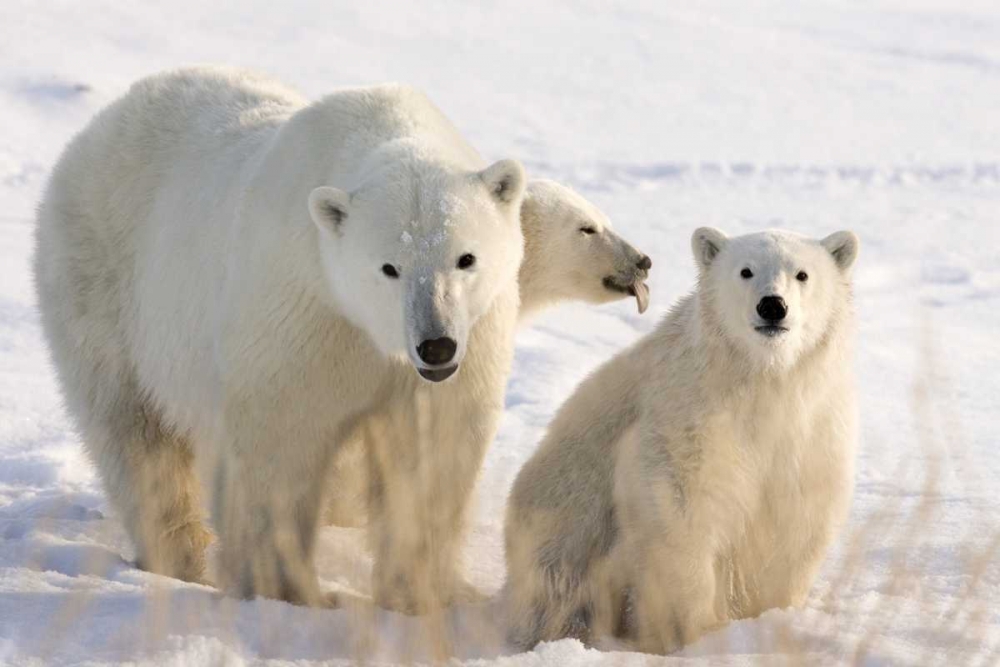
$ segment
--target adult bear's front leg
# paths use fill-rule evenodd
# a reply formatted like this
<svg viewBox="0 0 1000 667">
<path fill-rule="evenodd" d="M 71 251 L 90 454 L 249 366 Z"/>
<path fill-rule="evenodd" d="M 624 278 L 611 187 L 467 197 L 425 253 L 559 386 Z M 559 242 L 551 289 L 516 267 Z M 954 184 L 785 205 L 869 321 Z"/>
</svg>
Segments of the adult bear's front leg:
<svg viewBox="0 0 1000 667">
<path fill-rule="evenodd" d="M 242 428 L 243 438 L 237 437 L 222 455 L 214 471 L 213 519 L 221 541 L 219 577 L 221 587 L 228 593 L 245 598 L 261 596 L 309 606 L 326 606 L 327 600 L 320 591 L 314 564 L 314 551 L 317 535 L 322 483 L 326 467 L 327 453 L 323 442 L 300 433 L 288 433 L 280 440 L 269 439 L 267 430 L 254 431 Z"/>
<path fill-rule="evenodd" d="M 460 575 L 461 549 L 469 501 L 486 450 L 494 436 L 502 409 L 499 403 L 484 405 L 461 397 L 459 387 L 437 386 L 420 388 L 387 416 L 370 420 L 367 429 L 370 474 L 372 479 L 370 503 L 371 513 L 370 536 L 374 555 L 373 594 L 378 605 L 408 613 L 418 613 L 458 603 L 478 601 L 484 597 Z"/>
</svg>

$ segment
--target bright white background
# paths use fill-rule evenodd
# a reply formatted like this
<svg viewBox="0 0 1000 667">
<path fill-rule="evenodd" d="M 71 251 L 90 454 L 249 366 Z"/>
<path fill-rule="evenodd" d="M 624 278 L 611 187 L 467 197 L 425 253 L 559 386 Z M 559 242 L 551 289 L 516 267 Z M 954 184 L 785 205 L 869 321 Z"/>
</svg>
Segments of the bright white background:
<svg viewBox="0 0 1000 667">
<path fill-rule="evenodd" d="M 521 333 L 503 423 L 481 479 L 479 505 L 467 552 L 471 578 L 487 590 L 502 583 L 502 513 L 508 487 L 558 405 L 589 370 L 646 331 L 694 281 L 688 238 L 694 227 L 710 223 L 733 234 L 777 226 L 818 236 L 843 228 L 855 229 L 864 241 L 856 275 L 862 438 L 854 511 L 804 610 L 776 610 L 711 635 L 681 655 L 686 661 L 740 664 L 798 652 L 808 663 L 993 664 L 1000 659 L 1000 440 L 996 423 L 1000 390 L 1000 4 L 942 0 L 787 2 L 626 3 L 511 0 L 476 9 L 474 3 L 204 2 L 139 3 L 5 0 L 0 5 L 0 664 L 131 660 L 176 663 L 349 660 L 366 634 L 346 612 L 299 609 L 273 601 L 239 602 L 221 599 L 211 590 L 145 574 L 130 566 L 131 552 L 62 409 L 40 334 L 29 269 L 34 207 L 59 151 L 92 114 L 145 74 L 186 64 L 222 63 L 263 69 L 315 96 L 336 87 L 397 80 L 423 87 L 488 159 L 519 157 L 533 174 L 567 181 L 606 210 L 621 233 L 654 258 L 651 311 L 639 318 L 631 302 L 600 308 L 563 306 Z M 460 658 L 509 665 L 636 664 L 640 657 L 596 652 L 568 639 L 516 656 L 489 630 L 490 611 L 459 608 L 448 619 Z M 324 530 L 320 567 L 325 586 L 366 592 L 368 563 L 357 531 Z M 369 638 L 380 661 L 421 655 L 418 621 L 381 612 Z"/>
</svg>

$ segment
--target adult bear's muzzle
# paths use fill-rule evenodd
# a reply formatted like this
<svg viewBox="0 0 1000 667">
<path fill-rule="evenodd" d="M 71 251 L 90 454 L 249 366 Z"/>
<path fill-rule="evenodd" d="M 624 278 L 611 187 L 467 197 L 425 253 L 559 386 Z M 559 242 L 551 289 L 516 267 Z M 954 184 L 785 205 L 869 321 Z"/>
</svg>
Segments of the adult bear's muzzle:
<svg viewBox="0 0 1000 667">
<path fill-rule="evenodd" d="M 406 320 L 409 331 L 408 335 L 411 342 L 410 358 L 417 371 L 423 379 L 433 382 L 440 382 L 450 377 L 456 372 L 464 354 L 464 327 L 459 325 L 464 321 L 459 303 L 452 299 L 443 276 L 424 275 L 422 280 L 418 277 L 408 286 L 406 304 Z"/>
</svg>

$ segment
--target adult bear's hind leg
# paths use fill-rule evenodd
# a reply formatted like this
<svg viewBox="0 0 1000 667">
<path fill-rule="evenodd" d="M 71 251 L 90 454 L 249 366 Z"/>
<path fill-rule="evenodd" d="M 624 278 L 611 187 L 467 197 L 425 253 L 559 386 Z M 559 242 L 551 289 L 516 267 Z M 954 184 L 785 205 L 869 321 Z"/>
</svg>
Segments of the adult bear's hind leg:
<svg viewBox="0 0 1000 667">
<path fill-rule="evenodd" d="M 202 523 L 189 443 L 166 423 L 155 401 L 140 383 L 132 358 L 127 324 L 133 321 L 134 271 L 130 239 L 131 224 L 122 217 L 113 219 L 93 214 L 97 196 L 78 197 L 79 183 L 70 174 L 91 172 L 85 159 L 72 169 L 64 164 L 55 170 L 49 190 L 39 210 L 34 272 L 41 321 L 66 404 L 90 458 L 95 463 L 112 506 L 120 515 L 143 568 L 153 572 L 192 581 L 203 579 L 204 550 L 209 538 Z M 127 192 L 126 184 L 116 184 L 122 193 Z"/>
<path fill-rule="evenodd" d="M 98 466 L 103 483 L 112 504 L 118 512 L 135 547 L 137 565 L 147 571 L 193 582 L 203 581 L 205 568 L 205 549 L 211 537 L 204 527 L 193 469 L 193 456 L 188 441 L 165 428 L 157 412 L 135 393 L 114 402 L 114 409 L 91 419 L 83 430 L 85 447 Z"/>
</svg>

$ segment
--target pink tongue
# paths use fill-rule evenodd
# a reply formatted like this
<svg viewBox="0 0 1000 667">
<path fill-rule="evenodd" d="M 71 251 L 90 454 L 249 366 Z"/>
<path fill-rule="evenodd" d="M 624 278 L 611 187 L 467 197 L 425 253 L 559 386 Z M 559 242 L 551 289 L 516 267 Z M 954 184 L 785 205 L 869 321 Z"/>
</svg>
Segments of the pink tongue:
<svg viewBox="0 0 1000 667">
<path fill-rule="evenodd" d="M 637 282 L 632 285 L 634 291 L 638 307 L 638 312 L 641 314 L 647 310 L 649 303 L 649 288 L 645 283 Z"/>
</svg>

